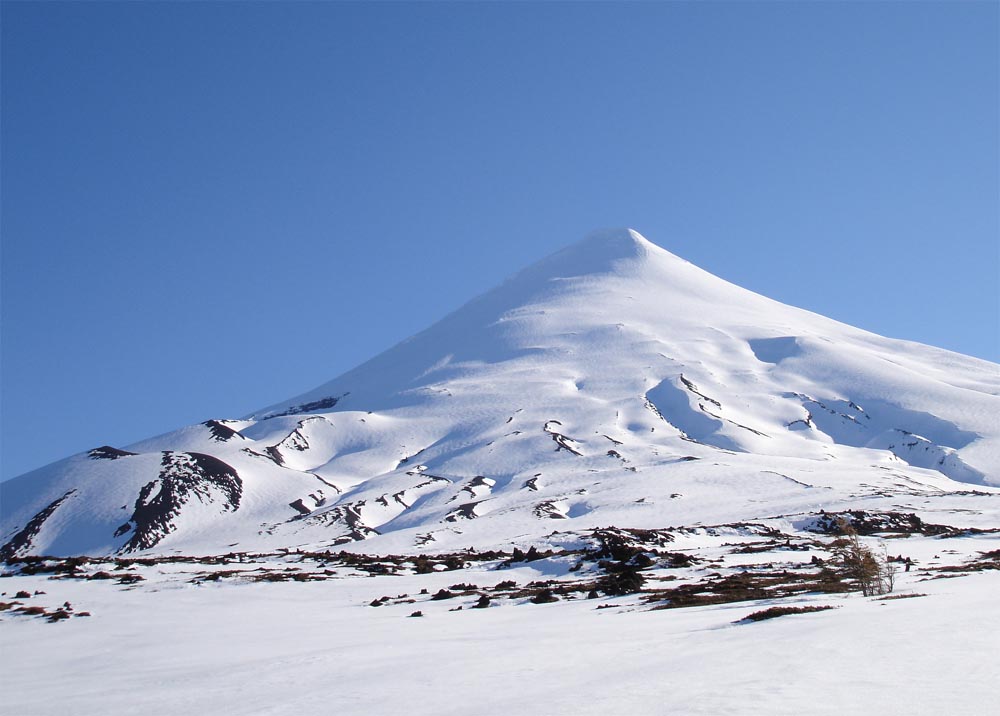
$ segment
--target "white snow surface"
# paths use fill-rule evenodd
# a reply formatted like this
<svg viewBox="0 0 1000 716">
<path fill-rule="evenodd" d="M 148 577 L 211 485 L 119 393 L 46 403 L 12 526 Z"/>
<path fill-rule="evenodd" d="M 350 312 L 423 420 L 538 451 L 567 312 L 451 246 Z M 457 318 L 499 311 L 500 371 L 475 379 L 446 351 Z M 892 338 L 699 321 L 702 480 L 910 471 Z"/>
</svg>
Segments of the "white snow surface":
<svg viewBox="0 0 1000 716">
<path fill-rule="evenodd" d="M 208 421 L 122 448 L 99 447 L 0 485 L 0 702 L 4 713 L 28 716 L 207 713 L 216 714 L 574 714 L 981 714 L 989 712 L 1000 673 L 995 654 L 1000 627 L 1000 366 L 927 346 L 882 337 L 758 296 L 702 271 L 627 229 L 594 235 L 536 264 L 410 339 L 313 391 L 237 419 Z M 878 554 L 898 555 L 893 600 L 864 597 L 837 577 L 835 537 L 811 532 L 830 514 L 849 510 L 904 525 L 862 538 Z M 616 567 L 591 551 L 596 527 L 645 529 L 643 587 L 622 597 L 606 587 Z M 757 622 L 745 617 L 772 606 L 831 607 Z M 531 547 L 549 551 L 532 562 L 512 556 Z M 91 560 L 32 559 L 32 555 L 96 555 Z M 559 590 L 556 603 L 533 603 L 549 587 Z M 724 591 L 743 580 L 757 591 Z"/>
<path fill-rule="evenodd" d="M 475 595 L 435 601 L 418 593 L 422 587 L 432 592 L 461 579 L 489 588 L 503 578 L 523 583 L 566 572 L 557 560 L 545 560 L 501 570 L 477 568 L 455 572 L 378 577 L 345 573 L 317 582 L 191 584 L 192 565 L 139 567 L 147 581 L 127 588 L 108 581 L 19 576 L 0 580 L 7 601 L 15 588 L 38 593 L 22 602 L 53 608 L 66 602 L 91 616 L 50 624 L 36 618 L 0 615 L 4 649 L 0 650 L 4 712 L 25 716 L 209 713 L 224 716 L 290 716 L 304 713 L 445 715 L 484 714 L 639 716 L 659 714 L 895 714 L 973 716 L 989 713 L 1000 671 L 995 655 L 1000 616 L 995 603 L 1000 570 L 949 579 L 929 579 L 918 571 L 900 574 L 895 595 L 912 597 L 884 600 L 852 594 L 807 594 L 789 601 L 793 606 L 825 606 L 833 609 L 749 623 L 745 617 L 772 604 L 769 600 L 651 611 L 636 595 L 597 600 L 579 599 L 548 604 L 509 603 L 474 610 Z M 893 545 L 930 566 L 945 543 L 914 536 Z M 416 597 L 417 603 L 393 599 L 377 609 L 367 604 L 381 595 Z M 692 538 L 684 547 L 696 554 L 711 550 L 707 540 Z M 270 557 L 271 569 L 294 569 L 302 564 Z M 267 560 L 241 566 L 251 571 Z"/>
<path fill-rule="evenodd" d="M 13 554 L 107 554 L 119 551 L 196 554 L 352 543 L 351 549 L 381 553 L 502 546 L 543 536 L 559 525 L 571 530 L 608 525 L 639 527 L 725 522 L 848 508 L 861 499 L 934 513 L 936 496 L 970 490 L 994 493 L 1000 481 L 1000 366 L 912 342 L 884 338 L 757 295 L 713 276 L 625 229 L 600 232 L 535 264 L 406 341 L 322 386 L 237 421 L 221 421 L 233 434 L 221 440 L 210 425 L 195 425 L 124 448 L 133 454 L 106 460 L 80 454 L 2 484 L 1 540 Z M 195 464 L 189 453 L 214 456 L 239 479 L 189 476 L 163 488 L 165 464 Z M 159 505 L 172 496 L 177 503 L 156 530 L 143 525 L 138 503 Z M 31 521 L 61 498 L 45 519 Z"/>
</svg>

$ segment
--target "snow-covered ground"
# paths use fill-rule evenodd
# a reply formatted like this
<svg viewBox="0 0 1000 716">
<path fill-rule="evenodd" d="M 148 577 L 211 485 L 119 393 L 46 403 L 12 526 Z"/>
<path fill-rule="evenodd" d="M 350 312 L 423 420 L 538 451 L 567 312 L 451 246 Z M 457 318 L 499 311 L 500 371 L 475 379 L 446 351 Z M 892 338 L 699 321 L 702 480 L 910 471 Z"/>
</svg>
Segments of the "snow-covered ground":
<svg viewBox="0 0 1000 716">
<path fill-rule="evenodd" d="M 0 680 L 3 711 L 17 716 L 148 713 L 291 714 L 803 714 L 988 714 L 1000 666 L 994 654 L 1000 641 L 1000 366 L 922 345 L 883 338 L 756 295 L 703 272 L 630 231 L 600 233 L 545 259 L 398 346 L 313 391 L 236 420 L 210 420 L 125 447 L 102 446 L 0 485 Z M 839 518 L 852 523 L 877 559 L 896 570 L 891 598 L 863 597 L 845 562 Z M 832 607 L 754 622 L 745 618 L 770 607 Z"/>
<path fill-rule="evenodd" d="M 964 561 L 947 551 L 965 539 L 964 550 L 999 548 L 995 535 L 947 539 L 917 536 L 887 541 L 918 563 L 914 570 L 897 574 L 896 599 L 866 598 L 855 592 L 656 610 L 639 594 L 534 604 L 524 598 L 495 598 L 489 608 L 475 609 L 476 594 L 433 601 L 435 592 L 459 583 L 476 585 L 479 593 L 494 594 L 497 583 L 572 579 L 565 560 L 551 558 L 498 569 L 495 562 L 445 572 L 371 577 L 337 565 L 323 581 L 252 582 L 235 577 L 192 583 L 192 578 L 222 569 L 314 570 L 317 565 L 275 555 L 230 565 L 169 564 L 127 569 L 146 578 L 137 584 L 33 575 L 0 579 L 7 600 L 17 590 L 45 592 L 20 602 L 56 609 L 65 602 L 92 615 L 49 623 L 43 618 L 2 613 L 3 712 L 20 716 L 207 713 L 216 714 L 534 714 L 833 714 L 852 713 L 977 715 L 989 713 L 1000 667 L 995 657 L 1000 620 L 995 598 L 1000 588 L 1000 570 L 955 574 L 934 569 Z M 736 554 L 722 544 L 754 544 L 760 540 L 732 533 L 715 538 L 692 534 L 677 547 L 706 560 L 726 556 L 724 571 L 772 563 L 779 553 Z M 747 615 L 778 603 L 835 607 L 830 610 L 749 622 Z M 806 561 L 813 552 L 785 552 L 783 559 Z M 653 569 L 646 586 L 672 571 Z M 680 581 L 698 571 L 681 569 Z M 369 603 L 390 596 L 381 607 Z"/>
</svg>

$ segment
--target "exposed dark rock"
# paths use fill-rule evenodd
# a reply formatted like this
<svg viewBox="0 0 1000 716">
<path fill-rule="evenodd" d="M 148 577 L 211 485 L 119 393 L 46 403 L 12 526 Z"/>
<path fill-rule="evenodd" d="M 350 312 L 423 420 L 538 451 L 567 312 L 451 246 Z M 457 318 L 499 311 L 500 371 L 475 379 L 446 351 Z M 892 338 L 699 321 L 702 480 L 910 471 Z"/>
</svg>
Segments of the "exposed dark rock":
<svg viewBox="0 0 1000 716">
<path fill-rule="evenodd" d="M 330 396 L 316 401 L 305 403 L 291 407 L 283 411 L 266 416 L 267 418 L 280 417 L 285 416 L 331 409 L 339 402 L 340 398 Z"/>
<path fill-rule="evenodd" d="M 245 440 L 246 438 L 238 431 L 215 419 L 206 421 L 201 424 L 208 428 L 214 440 L 218 442 L 225 442 L 235 438 Z"/>
<path fill-rule="evenodd" d="M 105 445 L 88 451 L 88 456 L 93 459 L 105 459 L 114 460 L 129 456 L 133 456 L 138 454 Z"/>
<path fill-rule="evenodd" d="M 582 456 L 582 453 L 572 445 L 573 440 L 554 430 L 551 426 L 556 425 L 561 426 L 562 422 L 555 420 L 550 420 L 544 424 L 543 430 L 551 436 L 553 440 L 557 445 L 556 451 L 565 450 L 577 456 Z"/>
<path fill-rule="evenodd" d="M 265 448 L 265 449 L 268 456 L 276 463 L 280 466 L 284 466 L 284 458 L 278 446 L 269 446 Z"/>
<path fill-rule="evenodd" d="M 589 551 L 588 555 L 593 558 L 608 558 L 621 562 L 626 562 L 643 553 L 648 552 L 656 554 L 661 554 L 660 548 L 664 547 L 674 540 L 674 536 L 669 532 L 662 530 L 623 529 L 611 527 L 603 529 L 594 530 L 590 535 L 598 544 L 597 549 Z"/>
<path fill-rule="evenodd" d="M 443 520 L 447 522 L 455 522 L 461 519 L 474 519 L 478 517 L 476 513 L 475 509 L 479 502 L 469 502 L 461 505 L 447 514 Z"/>
<path fill-rule="evenodd" d="M 46 521 L 64 501 L 77 491 L 72 488 L 61 497 L 55 500 L 32 517 L 23 529 L 18 532 L 5 544 L 0 549 L 0 560 L 8 560 L 16 556 L 25 554 L 30 551 L 33 539 L 39 532 Z"/>
<path fill-rule="evenodd" d="M 533 509 L 533 513 L 537 518 L 560 519 L 568 519 L 567 515 L 560 511 L 556 505 L 556 501 L 547 501 L 537 504 Z"/>
<path fill-rule="evenodd" d="M 306 515 L 311 514 L 311 510 L 304 505 L 302 498 L 300 498 L 288 504 L 288 505 L 296 510 L 301 514 Z"/>
<path fill-rule="evenodd" d="M 682 374 L 681 374 L 679 378 L 682 383 L 687 389 L 687 390 L 696 395 L 720 409 L 723 407 L 720 402 L 700 392 L 696 385 Z"/>
<path fill-rule="evenodd" d="M 379 534 L 378 530 L 370 527 L 364 523 L 361 511 L 366 504 L 366 500 L 359 500 L 355 502 L 340 504 L 326 510 L 313 512 L 308 515 L 301 515 L 291 518 L 295 520 L 303 519 L 335 524 L 339 523 L 347 528 L 348 533 L 335 539 L 333 544 L 340 545 L 356 541 L 360 541 Z"/>
<path fill-rule="evenodd" d="M 160 474 L 158 478 L 144 485 L 135 503 L 134 512 L 128 521 L 134 525 L 133 535 L 119 551 L 128 552 L 152 548 L 175 529 L 173 521 L 180 513 L 184 504 L 195 498 L 204 503 L 219 504 L 222 511 L 234 511 L 238 509 L 242 495 L 242 481 L 235 469 L 217 458 L 203 453 L 181 453 L 166 451 L 162 454 Z"/>
<path fill-rule="evenodd" d="M 840 520 L 845 520 L 859 535 L 869 535 L 879 533 L 919 534 L 934 536 L 954 533 L 956 529 L 943 525 L 926 523 L 915 514 L 899 512 L 869 512 L 861 509 L 837 513 L 821 512 L 811 526 L 806 527 L 807 531 L 838 535 L 842 534 Z"/>
</svg>

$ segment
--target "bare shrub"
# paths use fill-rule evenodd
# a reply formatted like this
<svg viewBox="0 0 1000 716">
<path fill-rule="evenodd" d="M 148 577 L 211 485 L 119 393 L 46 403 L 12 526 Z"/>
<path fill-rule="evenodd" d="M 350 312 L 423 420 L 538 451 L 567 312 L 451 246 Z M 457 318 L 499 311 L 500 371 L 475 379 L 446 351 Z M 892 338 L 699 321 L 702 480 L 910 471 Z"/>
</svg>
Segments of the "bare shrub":
<svg viewBox="0 0 1000 716">
<path fill-rule="evenodd" d="M 873 596 L 891 593 L 894 587 L 896 568 L 889 560 L 884 547 L 880 555 L 861 542 L 858 533 L 847 519 L 839 517 L 837 523 L 839 530 L 843 536 L 832 544 L 835 556 L 848 578 L 856 582 L 865 596 Z"/>
<path fill-rule="evenodd" d="M 827 610 L 834 609 L 834 606 L 802 606 L 798 607 L 788 606 L 776 606 L 752 613 L 744 617 L 744 621 L 760 621 L 787 615 L 817 612 Z"/>
</svg>

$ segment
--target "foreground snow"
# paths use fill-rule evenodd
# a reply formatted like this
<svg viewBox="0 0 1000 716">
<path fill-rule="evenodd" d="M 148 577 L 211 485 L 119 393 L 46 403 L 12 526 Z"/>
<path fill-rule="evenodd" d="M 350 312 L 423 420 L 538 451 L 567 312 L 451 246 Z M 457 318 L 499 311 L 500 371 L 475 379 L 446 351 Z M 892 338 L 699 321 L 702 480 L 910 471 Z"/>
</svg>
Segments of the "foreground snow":
<svg viewBox="0 0 1000 716">
<path fill-rule="evenodd" d="M 994 653 L 1000 622 L 995 596 L 1000 586 L 1000 529 L 944 529 L 906 516 L 855 512 L 855 525 L 881 530 L 863 537 L 864 544 L 910 561 L 912 571 L 896 560 L 895 590 L 884 597 L 863 598 L 838 572 L 836 534 L 822 531 L 822 515 L 801 531 L 782 521 L 688 528 L 551 534 L 536 554 L 467 551 L 445 555 L 376 556 L 341 552 L 289 552 L 150 559 L 21 560 L 6 567 L 0 586 L 4 712 L 26 716 L 147 713 L 294 714 L 332 711 L 341 714 L 746 714 L 857 713 L 982 714 L 1000 676 Z M 609 596 L 607 580 L 628 559 L 645 582 L 623 596 Z M 826 607 L 822 610 L 751 622 L 746 617 L 772 607 Z M 983 520 L 997 522 L 995 497 L 977 497 Z"/>
<path fill-rule="evenodd" d="M 127 589 L 105 582 L 57 582 L 35 576 L 3 580 L 3 587 L 46 591 L 33 599 L 58 604 L 68 600 L 94 615 L 53 624 L 17 617 L 3 623 L 4 712 L 22 716 L 203 713 L 220 714 L 512 714 L 840 714 L 844 713 L 983 714 L 992 700 L 1000 669 L 994 656 L 1000 619 L 994 598 L 1000 588 L 1000 572 L 924 581 L 914 573 L 901 575 L 897 593 L 927 596 L 881 601 L 852 594 L 806 596 L 796 603 L 830 605 L 837 609 L 755 622 L 740 621 L 766 604 L 746 603 L 657 611 L 639 607 L 636 597 L 503 606 L 452 612 L 454 600 L 367 607 L 381 593 L 409 594 L 450 584 L 454 573 L 395 577 L 359 577 L 312 583 L 188 585 L 178 577 Z M 526 567 L 507 570 L 502 576 L 524 581 L 539 574 Z M 468 573 L 460 575 L 471 581 L 502 575 Z M 407 618 L 417 605 L 425 617 Z"/>
</svg>

